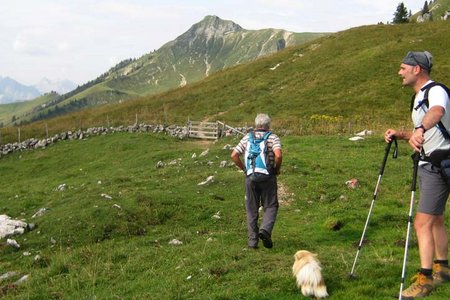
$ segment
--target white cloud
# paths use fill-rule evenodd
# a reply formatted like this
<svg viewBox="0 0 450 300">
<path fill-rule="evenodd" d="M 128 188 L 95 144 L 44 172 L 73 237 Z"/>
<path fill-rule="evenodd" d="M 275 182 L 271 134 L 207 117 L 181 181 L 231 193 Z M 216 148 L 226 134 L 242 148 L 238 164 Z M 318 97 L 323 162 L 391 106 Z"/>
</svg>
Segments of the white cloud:
<svg viewBox="0 0 450 300">
<path fill-rule="evenodd" d="M 247 29 L 280 28 L 296 32 L 336 31 L 360 25 L 392 20 L 398 1 L 386 0 L 322 0 L 318 1 L 280 0 L 250 0 L 246 1 L 230 0 L 226 1 L 210 0 L 95 0 L 28 0 L 12 1 L 0 0 L 0 40 L 3 44 L 0 48 L 0 75 L 8 75 L 25 83 L 36 83 L 41 77 L 56 78 L 67 78 L 81 83 L 93 79 L 123 59 L 138 57 L 156 49 L 188 30 L 191 25 L 201 20 L 205 15 L 216 15 L 224 19 L 233 21 Z M 405 5 L 414 12 L 423 6 L 424 0 L 404 0 Z"/>
</svg>

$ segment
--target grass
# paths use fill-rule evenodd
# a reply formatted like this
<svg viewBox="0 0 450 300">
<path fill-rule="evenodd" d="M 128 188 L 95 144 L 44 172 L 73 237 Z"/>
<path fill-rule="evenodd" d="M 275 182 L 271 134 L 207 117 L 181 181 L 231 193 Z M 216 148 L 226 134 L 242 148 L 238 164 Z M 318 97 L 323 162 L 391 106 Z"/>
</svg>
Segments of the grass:
<svg viewBox="0 0 450 300">
<path fill-rule="evenodd" d="M 410 150 L 404 143 L 400 144 L 399 157 L 395 160 L 389 157 L 378 197 L 357 266 L 357 280 L 347 280 L 367 214 L 385 147 L 380 135 L 358 142 L 350 142 L 347 136 L 282 136 L 285 160 L 279 179 L 281 206 L 273 234 L 274 249 L 246 250 L 246 235 L 243 175 L 231 166 L 219 168 L 220 161 L 229 160 L 230 151 L 223 146 L 236 144 L 239 139 L 230 137 L 214 143 L 192 140 L 178 140 L 163 135 L 116 133 L 80 141 L 62 141 L 46 149 L 11 154 L 0 159 L 0 213 L 36 224 L 36 229 L 15 238 L 22 247 L 19 251 L 0 245 L 0 272 L 17 271 L 20 275 L 0 283 L 3 287 L 25 274 L 30 274 L 29 281 L 4 295 L 5 299 L 302 299 L 291 273 L 294 252 L 300 249 L 307 249 L 319 254 L 331 299 L 390 299 L 399 289 L 410 194 L 411 168 Z M 413 233 L 407 272 L 409 277 L 414 274 L 418 264 L 417 242 Z M 450 286 L 443 286 L 428 299 L 442 299 L 450 296 Z M 357 178 L 361 185 L 355 190 L 348 189 L 344 182 L 351 178 Z M 32 215 L 42 206 L 50 210 L 42 216 L 32 219 Z M 215 182 L 204 186 L 197 185 L 212 174 Z M 168 243 L 174 239 L 182 240 L 183 245 L 173 246 Z M 65 191 L 55 191 L 56 187 L 64 183 L 68 186 Z M 165 168 L 155 168 L 158 161 L 165 162 Z M 209 154 L 203 158 L 198 155 L 209 148 Z M 331 228 L 338 222 L 342 225 L 338 231 Z M 111 200 L 104 198 L 102 194 L 111 195 Z M 212 218 L 218 211 L 221 219 Z M 37 253 L 43 258 L 34 262 Z M 22 255 L 27 250 L 31 256 Z"/>
</svg>

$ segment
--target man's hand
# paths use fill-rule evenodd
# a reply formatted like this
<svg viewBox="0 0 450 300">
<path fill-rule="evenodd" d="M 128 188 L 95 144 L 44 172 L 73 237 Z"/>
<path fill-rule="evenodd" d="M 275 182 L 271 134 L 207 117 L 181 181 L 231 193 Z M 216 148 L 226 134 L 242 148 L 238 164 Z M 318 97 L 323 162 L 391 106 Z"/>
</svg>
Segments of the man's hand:
<svg viewBox="0 0 450 300">
<path fill-rule="evenodd" d="M 387 143 L 393 142 L 392 141 L 395 136 L 396 138 L 397 132 L 397 131 L 393 129 L 388 129 L 385 133 L 384 138 Z"/>
<path fill-rule="evenodd" d="M 413 133 L 409 140 L 408 141 L 410 145 L 414 150 L 416 152 L 420 152 L 422 148 L 424 141 L 424 132 L 423 128 L 417 128 Z"/>
</svg>

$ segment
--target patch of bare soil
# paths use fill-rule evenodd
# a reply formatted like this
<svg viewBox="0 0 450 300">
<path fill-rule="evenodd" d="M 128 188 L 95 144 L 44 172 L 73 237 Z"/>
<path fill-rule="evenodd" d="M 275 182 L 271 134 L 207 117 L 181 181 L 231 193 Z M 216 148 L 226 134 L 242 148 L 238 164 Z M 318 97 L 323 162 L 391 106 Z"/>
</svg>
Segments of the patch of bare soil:
<svg viewBox="0 0 450 300">
<path fill-rule="evenodd" d="M 283 182 L 278 182 L 278 194 L 279 204 L 282 206 L 286 206 L 290 204 L 294 199 L 294 193 L 290 192 L 287 186 L 282 183 Z"/>
</svg>

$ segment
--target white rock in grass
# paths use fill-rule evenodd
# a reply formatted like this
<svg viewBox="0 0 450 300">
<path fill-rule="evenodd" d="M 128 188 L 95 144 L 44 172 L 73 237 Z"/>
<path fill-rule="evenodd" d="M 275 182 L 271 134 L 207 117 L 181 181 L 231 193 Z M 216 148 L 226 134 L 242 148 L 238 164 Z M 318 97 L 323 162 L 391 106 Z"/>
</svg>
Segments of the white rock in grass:
<svg viewBox="0 0 450 300">
<path fill-rule="evenodd" d="M 348 139 L 351 141 L 357 141 L 364 140 L 364 138 L 359 136 L 356 136 Z"/>
<path fill-rule="evenodd" d="M 200 154 L 199 156 L 201 157 L 206 156 L 209 152 L 209 148 L 207 149 Z"/>
<path fill-rule="evenodd" d="M 57 191 L 63 191 L 66 189 L 67 185 L 64 183 L 62 184 L 61 184 L 54 190 Z"/>
<path fill-rule="evenodd" d="M 369 130 L 364 130 L 360 132 L 355 134 L 357 135 L 355 136 L 364 136 L 373 135 L 373 131 Z"/>
<path fill-rule="evenodd" d="M 15 282 L 14 285 L 18 285 L 23 283 L 27 281 L 29 277 L 29 274 L 23 276 Z"/>
<path fill-rule="evenodd" d="M 200 186 L 208 184 L 214 181 L 214 176 L 209 176 L 206 180 L 198 184 Z"/>
<path fill-rule="evenodd" d="M 0 276 L 0 281 L 2 281 L 9 278 L 13 277 L 17 275 L 17 272 L 11 271 L 6 273 L 5 273 Z"/>
<path fill-rule="evenodd" d="M 217 213 L 212 216 L 213 219 L 221 219 L 220 212 L 219 210 Z"/>
<path fill-rule="evenodd" d="M 110 195 L 103 193 L 102 192 L 101 197 L 102 197 L 106 199 L 111 200 L 112 198 Z"/>
<path fill-rule="evenodd" d="M 0 238 L 2 238 L 14 235 L 23 234 L 25 229 L 28 225 L 24 222 L 19 220 L 14 220 L 9 217 L 10 216 L 4 215 L 0 215 Z"/>
<path fill-rule="evenodd" d="M 8 245 L 14 248 L 19 249 L 20 247 L 20 246 L 17 242 L 16 240 L 12 239 L 7 239 L 7 245 Z"/>
<path fill-rule="evenodd" d="M 176 239 L 173 239 L 167 244 L 171 245 L 178 246 L 183 244 L 183 242 Z"/>
<path fill-rule="evenodd" d="M 41 208 L 31 217 L 34 218 L 42 216 L 45 212 L 46 214 L 47 209 L 45 208 Z"/>
</svg>

